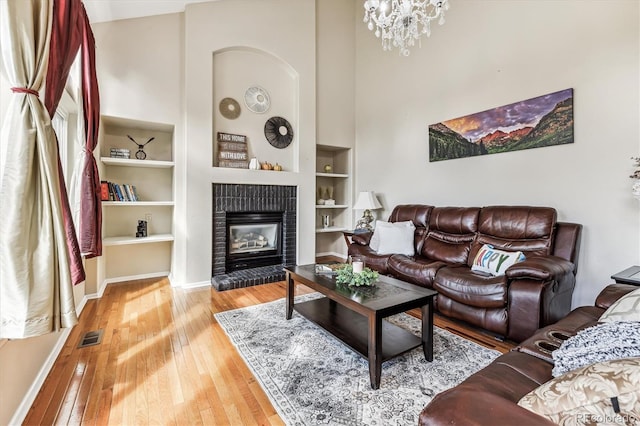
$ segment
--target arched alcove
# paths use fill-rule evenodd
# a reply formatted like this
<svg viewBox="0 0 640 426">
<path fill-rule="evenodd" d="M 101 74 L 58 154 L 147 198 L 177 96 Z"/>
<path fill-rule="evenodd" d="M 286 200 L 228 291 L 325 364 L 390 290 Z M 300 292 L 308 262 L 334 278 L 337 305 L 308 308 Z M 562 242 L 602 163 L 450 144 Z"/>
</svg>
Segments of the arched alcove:
<svg viewBox="0 0 640 426">
<path fill-rule="evenodd" d="M 299 147 L 299 75 L 288 63 L 266 51 L 244 46 L 236 46 L 218 50 L 213 53 L 212 76 L 212 119 L 213 167 L 220 166 L 217 135 L 219 132 L 246 136 L 248 155 L 248 159 L 255 157 L 261 162 L 277 163 L 287 171 L 297 171 Z M 288 121 L 293 131 L 293 139 L 287 147 L 279 148 L 271 145 L 265 136 L 265 124 L 271 117 L 282 117 Z M 268 107 L 263 113 L 255 105 L 252 110 L 245 99 L 245 94 L 252 88 L 259 88 L 268 98 Z M 229 113 L 223 114 L 225 106 L 220 103 L 227 98 L 232 98 L 225 105 L 233 105 Z"/>
</svg>

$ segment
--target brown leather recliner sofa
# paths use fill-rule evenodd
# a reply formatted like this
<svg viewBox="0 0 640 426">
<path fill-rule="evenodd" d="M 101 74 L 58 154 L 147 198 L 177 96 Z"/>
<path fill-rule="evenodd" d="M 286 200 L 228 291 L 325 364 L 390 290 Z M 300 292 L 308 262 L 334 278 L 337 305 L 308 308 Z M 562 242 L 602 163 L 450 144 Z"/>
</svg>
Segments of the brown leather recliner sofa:
<svg viewBox="0 0 640 426">
<path fill-rule="evenodd" d="M 415 256 L 399 254 L 378 254 L 368 246 L 372 233 L 355 234 L 348 251 L 349 255 L 362 257 L 370 268 L 411 283 L 438 291 L 436 307 L 441 314 L 460 320 L 516 342 L 524 341 L 539 328 L 555 322 L 570 312 L 575 279 L 582 225 L 557 221 L 556 210 L 548 207 L 514 206 L 460 207 L 437 207 L 426 205 L 400 205 L 395 207 L 389 218 L 389 222 L 412 221 L 415 226 L 414 240 Z M 472 261 L 485 243 L 497 249 L 508 251 L 522 251 L 527 259 L 508 268 L 501 277 L 471 271 Z"/>
<path fill-rule="evenodd" d="M 587 306 L 576 308 L 561 320 L 539 330 L 531 337 L 509 352 L 500 356 L 485 368 L 472 375 L 458 385 L 437 395 L 422 411 L 419 418 L 419 424 L 425 426 L 454 425 L 477 426 L 492 425 L 554 425 L 549 420 L 522 407 L 517 404 L 522 397 L 553 378 L 552 374 L 553 364 L 552 352 L 559 347 L 564 340 L 581 330 L 596 325 L 598 320 L 608 307 L 621 297 L 638 288 L 628 284 L 610 284 L 596 298 L 595 306 Z"/>
</svg>

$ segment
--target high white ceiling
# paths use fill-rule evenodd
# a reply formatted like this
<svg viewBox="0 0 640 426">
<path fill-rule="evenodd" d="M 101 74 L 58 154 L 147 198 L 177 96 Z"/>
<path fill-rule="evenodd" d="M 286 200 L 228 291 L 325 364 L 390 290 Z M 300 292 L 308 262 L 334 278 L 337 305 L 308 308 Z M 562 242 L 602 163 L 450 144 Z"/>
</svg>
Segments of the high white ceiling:
<svg viewBox="0 0 640 426">
<path fill-rule="evenodd" d="M 214 0 L 83 0 L 90 22 L 94 23 L 147 16 L 183 12 L 186 4 L 209 1 L 216 1 Z"/>
</svg>

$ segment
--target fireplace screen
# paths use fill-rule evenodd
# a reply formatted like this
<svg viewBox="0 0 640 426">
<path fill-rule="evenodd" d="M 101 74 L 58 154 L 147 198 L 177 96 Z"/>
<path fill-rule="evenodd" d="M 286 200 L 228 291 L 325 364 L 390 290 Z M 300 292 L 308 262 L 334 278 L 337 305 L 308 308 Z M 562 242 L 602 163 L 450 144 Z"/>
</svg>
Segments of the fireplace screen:
<svg viewBox="0 0 640 426">
<path fill-rule="evenodd" d="M 264 251 L 272 251 L 278 249 L 278 237 L 280 234 L 280 223 L 261 223 L 259 224 L 242 224 L 229 226 L 229 244 L 228 251 L 229 255 L 259 252 Z"/>
</svg>

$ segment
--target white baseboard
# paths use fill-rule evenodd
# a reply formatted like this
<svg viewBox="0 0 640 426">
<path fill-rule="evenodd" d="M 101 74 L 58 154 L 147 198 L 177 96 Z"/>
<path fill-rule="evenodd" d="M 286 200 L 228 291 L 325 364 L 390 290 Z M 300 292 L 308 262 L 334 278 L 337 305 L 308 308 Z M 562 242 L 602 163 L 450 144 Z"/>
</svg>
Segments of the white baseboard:
<svg viewBox="0 0 640 426">
<path fill-rule="evenodd" d="M 211 281 L 200 281 L 202 282 L 187 283 L 174 285 L 174 284 L 171 285 L 177 288 L 188 289 L 199 288 L 208 286 L 212 286 Z"/>
<path fill-rule="evenodd" d="M 64 346 L 73 328 L 66 328 L 61 331 L 56 342 L 48 356 L 22 400 L 11 419 L 8 425 L 21 425 L 33 404 L 43 384 L 51 370 L 57 358 Z M 86 294 L 76 308 L 77 315 L 79 316 L 86 305 L 87 301 L 92 298 Z"/>
<path fill-rule="evenodd" d="M 103 296 L 104 290 L 108 284 L 130 281 L 153 278 L 168 277 L 170 274 L 169 270 L 164 272 L 157 272 L 145 274 L 141 274 L 128 276 L 123 276 L 105 279 L 103 283 L 102 287 L 98 293 L 101 298 Z"/>
<path fill-rule="evenodd" d="M 346 261 L 347 257 L 348 256 L 342 253 L 334 252 L 323 252 L 321 253 L 316 253 L 316 257 L 333 256 L 338 257 Z"/>
</svg>

